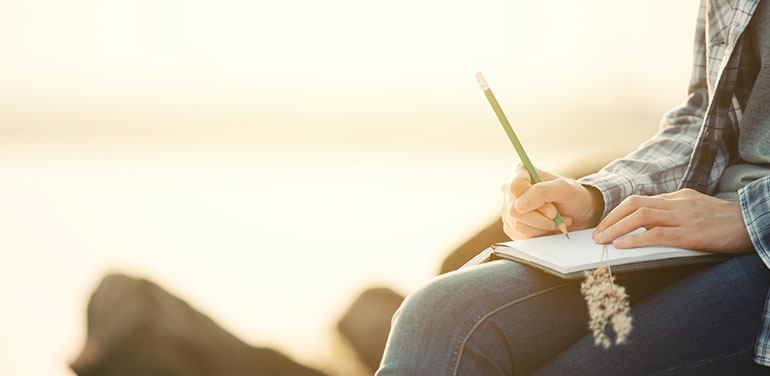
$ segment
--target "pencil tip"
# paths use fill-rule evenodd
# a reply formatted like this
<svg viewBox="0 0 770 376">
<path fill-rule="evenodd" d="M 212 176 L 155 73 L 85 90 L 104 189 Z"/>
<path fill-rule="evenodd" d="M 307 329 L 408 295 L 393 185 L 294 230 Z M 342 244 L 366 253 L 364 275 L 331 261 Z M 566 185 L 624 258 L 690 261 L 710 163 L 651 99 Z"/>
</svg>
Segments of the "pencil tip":
<svg viewBox="0 0 770 376">
<path fill-rule="evenodd" d="M 559 230 L 569 239 L 570 239 L 566 224 L 562 223 L 563 224 L 558 225 Z"/>
</svg>

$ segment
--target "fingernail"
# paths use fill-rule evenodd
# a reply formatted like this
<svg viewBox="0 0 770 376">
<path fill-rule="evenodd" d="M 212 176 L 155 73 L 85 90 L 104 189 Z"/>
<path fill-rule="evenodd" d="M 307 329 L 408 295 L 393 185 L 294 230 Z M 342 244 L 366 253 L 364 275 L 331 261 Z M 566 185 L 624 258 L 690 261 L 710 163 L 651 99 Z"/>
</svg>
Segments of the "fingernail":
<svg viewBox="0 0 770 376">
<path fill-rule="evenodd" d="M 593 239 L 597 241 L 601 238 L 602 234 L 602 232 L 600 231 L 594 231 L 592 235 Z"/>
<path fill-rule="evenodd" d="M 528 202 L 526 199 L 520 198 L 515 203 L 515 207 L 519 212 L 523 212 L 526 208 L 528 204 Z"/>
<path fill-rule="evenodd" d="M 613 242 L 613 246 L 616 248 L 623 248 L 625 244 L 625 241 L 622 239 L 618 239 Z"/>
</svg>

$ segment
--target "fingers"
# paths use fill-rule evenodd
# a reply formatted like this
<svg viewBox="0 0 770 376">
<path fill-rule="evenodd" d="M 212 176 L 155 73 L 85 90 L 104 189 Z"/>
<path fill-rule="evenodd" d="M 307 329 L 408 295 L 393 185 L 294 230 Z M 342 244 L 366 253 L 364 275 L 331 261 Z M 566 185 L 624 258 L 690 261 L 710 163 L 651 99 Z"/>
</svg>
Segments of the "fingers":
<svg viewBox="0 0 770 376">
<path fill-rule="evenodd" d="M 598 231 L 594 232 L 593 237 L 596 242 L 602 244 L 607 244 L 622 236 L 642 227 L 650 229 L 659 226 L 672 226 L 677 222 L 675 217 L 670 210 L 657 209 L 649 207 L 641 207 L 630 214 L 622 218 L 602 231 Z"/>
<path fill-rule="evenodd" d="M 550 231 L 557 230 L 558 228 L 552 219 L 545 216 L 538 211 L 533 211 L 526 213 L 519 213 L 514 209 L 509 209 L 509 213 L 510 219 L 512 219 L 516 222 L 525 224 L 529 226 L 537 229 Z"/>
<path fill-rule="evenodd" d="M 511 195 L 506 195 L 501 210 L 501 214 L 506 221 L 507 219 L 510 223 L 521 222 L 535 228 L 543 230 L 552 231 L 558 229 L 554 221 L 556 217 L 557 213 L 556 207 L 552 204 L 546 204 L 536 210 L 534 210 L 522 213 L 515 209 L 513 204 L 517 199 Z"/>
<path fill-rule="evenodd" d="M 678 246 L 680 240 L 684 235 L 681 228 L 673 227 L 654 227 L 642 233 L 625 237 L 614 241 L 612 245 L 616 248 L 621 249 L 633 248 L 658 245 L 663 246 Z"/>
<path fill-rule="evenodd" d="M 555 219 L 557 215 L 557 210 L 554 204 L 546 204 L 537 209 L 537 211 L 541 213 L 543 215 L 551 220 Z"/>
<path fill-rule="evenodd" d="M 526 204 L 527 200 L 520 201 L 520 197 L 531 195 L 532 189 L 545 183 L 533 184 L 529 172 L 520 162 L 514 169 L 511 177 L 507 183 L 503 184 L 501 188 L 504 194 L 504 200 L 501 212 L 504 221 L 505 231 L 511 238 L 525 238 L 544 235 L 559 230 L 553 220 L 557 215 L 557 208 L 547 200 L 543 201 L 540 205 L 525 205 L 522 210 L 522 204 Z M 559 177 L 538 170 L 538 174 L 542 177 L 546 176 L 551 179 Z M 572 222 L 564 218 L 565 222 L 569 226 Z M 538 188 L 534 191 L 537 193 L 542 188 Z"/>
<path fill-rule="evenodd" d="M 557 227 L 554 225 L 552 230 L 545 230 L 533 227 L 521 222 L 517 222 L 513 224 L 504 223 L 504 231 L 511 239 L 516 240 L 531 238 L 551 234 L 555 234 L 559 232 Z M 568 217 L 564 218 L 564 219 L 568 226 L 571 225 L 572 220 Z"/>
<path fill-rule="evenodd" d="M 643 196 L 631 195 L 609 213 L 605 219 L 600 222 L 592 235 L 596 242 L 606 244 L 610 242 L 624 244 L 633 244 L 638 241 L 653 241 L 664 232 L 667 237 L 674 229 L 678 231 L 680 225 L 690 217 L 693 203 L 692 199 L 703 195 L 696 191 L 688 189 L 683 189 L 676 192 L 668 193 L 655 196 Z M 635 238 L 641 234 L 628 237 L 636 240 L 621 240 L 617 238 L 642 227 L 649 229 L 642 238 Z M 674 244 L 672 239 L 665 238 L 665 242 L 655 243 L 661 245 Z M 668 230 L 657 230 L 663 228 Z"/>
<path fill-rule="evenodd" d="M 511 239 L 516 240 L 524 239 L 538 236 L 544 233 L 544 231 L 539 229 L 534 228 L 520 222 L 517 222 L 513 224 L 506 224 L 504 229 L 506 233 Z"/>
<path fill-rule="evenodd" d="M 530 181 L 530 176 L 528 171 L 522 163 L 518 162 L 514 167 L 513 174 L 515 176 L 525 178 Z M 559 178 L 559 176 L 546 171 L 544 171 L 538 168 L 533 166 L 538 175 L 542 181 L 547 181 L 554 180 Z"/>
<path fill-rule="evenodd" d="M 560 178 L 555 180 L 542 182 L 534 185 L 515 201 L 514 208 L 521 213 L 533 210 L 539 208 L 547 203 L 554 202 L 562 202 L 570 198 L 572 191 L 572 187 L 569 180 Z"/>
<path fill-rule="evenodd" d="M 518 163 L 516 167 L 515 167 L 509 180 L 506 184 L 503 185 L 503 194 L 513 194 L 516 198 L 522 194 L 531 187 L 532 181 L 529 174 L 522 164 Z"/>
<path fill-rule="evenodd" d="M 514 169 L 510 179 L 502 188 L 504 193 L 510 193 L 517 197 L 521 196 L 533 186 L 533 182 L 527 169 L 520 163 L 518 163 Z M 556 175 L 537 169 L 535 169 L 540 177 L 544 182 L 548 181 L 565 180 Z M 543 184 L 542 182 L 537 185 Z"/>
<path fill-rule="evenodd" d="M 594 234 L 601 233 L 614 224 L 642 207 L 657 209 L 673 209 L 674 201 L 665 199 L 660 196 L 641 196 L 631 195 L 615 208 L 598 224 Z"/>
<path fill-rule="evenodd" d="M 526 179 L 515 177 L 511 181 L 509 187 L 509 191 L 514 197 L 519 197 L 532 187 L 531 181 L 528 179 Z"/>
</svg>

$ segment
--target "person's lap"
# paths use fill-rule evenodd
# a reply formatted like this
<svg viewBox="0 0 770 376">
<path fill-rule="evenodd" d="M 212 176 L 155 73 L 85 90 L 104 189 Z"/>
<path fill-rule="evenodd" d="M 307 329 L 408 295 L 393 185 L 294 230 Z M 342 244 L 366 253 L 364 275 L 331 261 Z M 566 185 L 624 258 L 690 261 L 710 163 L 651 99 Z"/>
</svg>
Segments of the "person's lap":
<svg viewBox="0 0 770 376">
<path fill-rule="evenodd" d="M 527 374 L 537 369 L 540 374 L 563 373 L 565 369 L 589 372 L 593 370 L 616 371 L 626 364 L 660 364 L 661 370 L 693 361 L 703 361 L 717 352 L 727 361 L 731 359 L 728 355 L 743 349 L 743 342 L 752 343 L 758 331 L 763 299 L 768 285 L 768 272 L 756 256 L 737 258 L 719 265 L 695 265 L 618 275 L 618 282 L 626 287 L 631 297 L 635 328 L 631 333 L 629 345 L 622 345 L 607 351 L 594 347 L 587 329 L 588 319 L 585 304 L 579 292 L 579 281 L 566 281 L 514 262 L 498 261 L 440 276 L 409 296 L 394 317 L 393 327 L 378 375 L 400 374 Z M 709 341 L 719 336 L 749 339 L 738 344 L 728 341 L 720 342 L 724 348 L 736 345 L 735 351 L 726 353 L 722 347 L 700 353 L 697 359 L 677 357 L 678 353 L 696 356 L 695 351 L 676 352 L 670 347 L 660 347 L 658 342 L 675 343 L 669 337 L 676 337 L 680 344 L 692 347 L 690 340 Z M 723 314 L 741 312 L 740 329 L 743 337 L 729 330 L 733 317 L 724 318 L 724 324 L 711 331 L 699 331 L 700 337 L 693 339 L 690 333 L 681 333 L 699 325 L 714 325 Z M 608 358 L 615 358 L 618 353 L 638 361 L 632 363 L 617 361 L 617 368 L 589 368 L 595 358 L 597 365 L 605 365 Z M 730 296 L 708 296 L 709 290 L 699 290 L 698 286 L 707 282 L 710 287 Z M 666 351 L 668 358 L 658 356 L 658 351 Z M 729 286 L 740 286 L 734 295 Z M 625 368 L 633 373 L 641 368 Z M 688 293 L 687 300 L 677 296 Z M 673 364 L 663 365 L 669 358 Z M 682 307 L 667 306 L 677 303 Z"/>
<path fill-rule="evenodd" d="M 632 306 L 634 318 L 634 327 L 628 344 L 611 348 L 605 351 L 594 346 L 590 336 L 582 338 L 538 371 L 536 375 L 563 375 L 566 370 L 580 374 L 588 374 L 592 372 L 631 373 L 650 375 L 718 375 L 733 374 L 737 375 L 768 374 L 770 369 L 753 363 L 753 351 L 756 337 L 760 329 L 763 308 L 770 278 L 769 271 L 756 254 L 740 256 L 714 266 L 671 285 Z"/>
</svg>

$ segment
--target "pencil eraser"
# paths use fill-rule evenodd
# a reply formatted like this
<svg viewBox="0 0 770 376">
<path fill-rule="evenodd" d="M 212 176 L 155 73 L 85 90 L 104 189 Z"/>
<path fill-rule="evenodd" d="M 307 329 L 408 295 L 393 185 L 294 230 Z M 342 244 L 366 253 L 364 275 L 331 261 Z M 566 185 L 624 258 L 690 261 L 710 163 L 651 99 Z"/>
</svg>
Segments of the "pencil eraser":
<svg viewBox="0 0 770 376">
<path fill-rule="evenodd" d="M 481 72 L 476 73 L 476 77 L 479 83 L 483 90 L 488 90 L 489 88 L 489 87 L 483 76 Z"/>
</svg>

